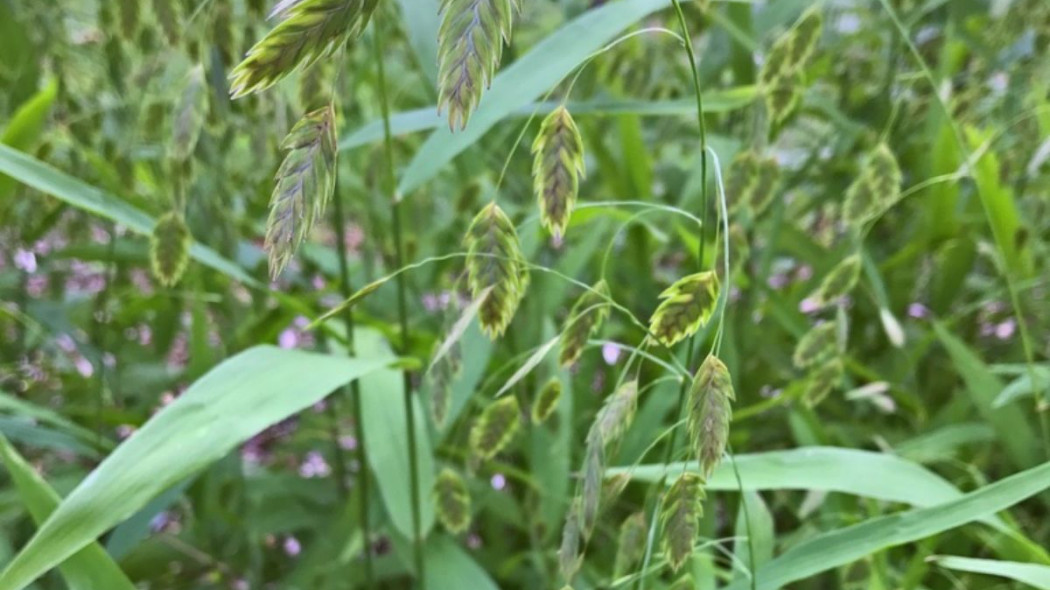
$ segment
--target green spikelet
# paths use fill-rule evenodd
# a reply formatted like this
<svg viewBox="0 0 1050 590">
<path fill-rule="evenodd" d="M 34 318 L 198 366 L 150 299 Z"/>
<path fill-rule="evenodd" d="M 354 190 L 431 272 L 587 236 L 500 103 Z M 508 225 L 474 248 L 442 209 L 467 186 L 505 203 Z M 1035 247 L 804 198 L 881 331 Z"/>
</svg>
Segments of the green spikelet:
<svg viewBox="0 0 1050 590">
<path fill-rule="evenodd" d="M 711 270 L 682 277 L 659 295 L 663 300 L 652 316 L 650 322 L 650 332 L 665 346 L 669 347 L 696 332 L 709 318 L 714 309 L 718 297 L 719 285 L 717 275 Z"/>
<path fill-rule="evenodd" d="M 176 211 L 171 211 L 158 219 L 151 236 L 150 245 L 150 254 L 151 266 L 154 276 L 162 286 L 173 287 L 180 279 L 188 265 L 191 236 L 188 228 L 181 214 Z"/>
<path fill-rule="evenodd" d="M 818 4 L 807 10 L 794 25 L 791 33 L 793 38 L 788 59 L 789 65 L 794 69 L 801 69 L 809 62 L 813 55 L 823 29 L 823 18 Z"/>
<path fill-rule="evenodd" d="M 770 88 L 779 79 L 794 72 L 792 58 L 794 52 L 793 45 L 796 38 L 790 30 L 780 37 L 773 45 L 767 55 L 759 76 L 760 86 L 766 89 Z"/>
<path fill-rule="evenodd" d="M 534 424 L 544 423 L 557 407 L 562 395 L 562 383 L 556 378 L 551 378 L 542 388 L 533 403 L 531 413 L 532 420 Z"/>
<path fill-rule="evenodd" d="M 775 158 L 769 157 L 760 160 L 758 164 L 757 177 L 753 190 L 749 196 L 749 206 L 755 214 L 759 215 L 765 211 L 777 195 L 780 178 L 780 168 Z"/>
<path fill-rule="evenodd" d="M 231 5 L 225 2 L 220 2 L 215 4 L 214 8 L 211 12 L 211 39 L 216 50 L 224 67 L 234 62 L 235 46 L 236 39 L 231 26 L 233 20 L 231 14 Z"/>
<path fill-rule="evenodd" d="M 509 41 L 513 25 L 513 18 L 518 9 L 518 0 L 442 0 L 441 5 L 442 20 L 438 36 L 439 93 L 438 108 L 439 114 L 446 110 L 450 129 L 464 128 L 479 102 L 484 88 L 488 87 L 500 64 L 504 43 Z"/>
<path fill-rule="evenodd" d="M 581 295 L 574 304 L 562 330 L 561 345 L 559 357 L 559 361 L 562 366 L 569 366 L 578 360 L 590 336 L 598 331 L 609 313 L 609 291 L 605 280 L 601 280 L 591 289 Z"/>
<path fill-rule="evenodd" d="M 835 354 L 838 348 L 839 328 L 837 321 L 830 321 L 816 325 L 803 335 L 797 344 L 793 356 L 793 362 L 797 368 L 807 368 L 823 361 Z"/>
<path fill-rule="evenodd" d="M 465 239 L 467 250 L 466 264 L 468 272 L 468 284 L 474 298 L 480 297 L 485 289 L 490 289 L 479 311 L 479 320 L 483 330 L 492 340 L 501 335 L 512 320 L 521 299 L 527 289 L 528 279 L 528 268 L 521 253 L 516 230 L 502 210 L 493 201 L 479 212 L 468 229 Z"/>
<path fill-rule="evenodd" d="M 566 517 L 566 521 L 562 533 L 562 538 L 558 553 L 559 569 L 566 582 L 570 582 L 583 562 L 580 553 L 581 533 L 580 510 L 580 504 L 578 500 L 573 503 Z"/>
<path fill-rule="evenodd" d="M 843 220 L 851 226 L 858 227 L 878 214 L 878 204 L 877 195 L 873 179 L 869 175 L 861 173 L 851 184 L 847 190 L 842 212 Z"/>
<path fill-rule="evenodd" d="M 822 307 L 832 303 L 851 292 L 858 282 L 861 269 L 861 258 L 857 253 L 847 257 L 840 262 L 824 277 L 818 290 L 814 297 L 816 303 Z"/>
<path fill-rule="evenodd" d="M 187 74 L 185 84 L 180 97 L 175 107 L 174 118 L 172 126 L 172 157 L 178 161 L 183 161 L 189 158 L 196 146 L 207 115 L 208 103 L 208 98 L 203 67 L 198 64 Z"/>
<path fill-rule="evenodd" d="M 430 386 L 430 399 L 432 416 L 436 425 L 443 426 L 447 418 L 451 403 L 452 384 L 460 374 L 462 366 L 461 357 L 461 350 L 457 343 L 426 373 Z"/>
<path fill-rule="evenodd" d="M 709 355 L 698 370 L 690 387 L 688 421 L 690 434 L 695 452 L 705 478 L 709 477 L 715 467 L 720 463 L 727 444 L 732 411 L 731 403 L 736 399 L 730 374 L 723 362 L 713 355 Z"/>
<path fill-rule="evenodd" d="M 826 398 L 828 394 L 836 388 L 841 383 L 844 373 L 844 367 L 842 361 L 837 358 L 833 358 L 825 362 L 812 371 L 806 383 L 803 395 L 804 402 L 810 407 L 814 407 Z"/>
<path fill-rule="evenodd" d="M 738 153 L 731 162 L 726 179 L 726 193 L 732 204 L 731 208 L 735 210 L 750 203 L 754 189 L 758 181 L 759 167 L 759 157 L 754 151 L 749 149 Z"/>
<path fill-rule="evenodd" d="M 563 235 L 570 219 L 578 194 L 580 177 L 584 174 L 584 161 L 583 142 L 576 124 L 568 110 L 563 106 L 559 106 L 544 119 L 532 148 L 534 156 L 533 170 L 534 190 L 539 206 L 542 224 L 558 239 Z"/>
<path fill-rule="evenodd" d="M 595 418 L 587 435 L 585 457 L 582 472 L 583 476 L 581 514 L 582 529 L 585 535 L 589 535 L 597 519 L 601 495 L 601 488 L 605 464 L 605 457 L 607 449 L 618 441 L 633 419 L 637 404 L 638 384 L 634 379 L 624 383 L 611 395 L 605 401 Z"/>
<path fill-rule="evenodd" d="M 702 501 L 705 496 L 702 477 L 694 473 L 683 473 L 670 487 L 667 492 L 662 513 L 663 542 L 667 558 L 674 572 L 678 570 L 692 554 L 698 530 L 698 522 L 702 514 Z"/>
<path fill-rule="evenodd" d="M 614 578 L 617 578 L 631 571 L 639 562 L 644 555 L 648 530 L 647 521 L 644 512 L 636 512 L 623 521 L 620 528 L 617 547 L 617 551 L 614 563 Z"/>
<path fill-rule="evenodd" d="M 489 404 L 475 421 L 470 432 L 470 445 L 473 456 L 482 459 L 491 459 L 509 444 L 513 439 L 519 427 L 520 415 L 520 410 L 517 398 L 509 395 Z"/>
<path fill-rule="evenodd" d="M 249 50 L 245 58 L 231 73 L 231 97 L 236 98 L 264 90 L 301 67 L 307 67 L 319 59 L 330 54 L 363 31 L 379 0 L 300 0 L 296 2 L 282 2 L 275 8 L 273 16 L 282 17 L 282 21 Z"/>
<path fill-rule="evenodd" d="M 867 160 L 865 173 L 870 175 L 878 204 L 880 213 L 890 207 L 899 199 L 902 176 L 900 168 L 895 156 L 886 143 L 880 143 Z"/>
<path fill-rule="evenodd" d="M 306 115 L 295 125 L 281 145 L 288 153 L 276 175 L 276 182 L 270 205 L 271 209 L 264 246 L 269 256 L 271 277 L 276 278 L 283 270 L 316 222 L 322 216 L 335 187 L 337 149 L 334 111 L 330 105 Z"/>
<path fill-rule="evenodd" d="M 172 46 L 178 46 L 182 27 L 181 22 L 180 5 L 177 0 L 152 0 L 153 12 L 167 42 Z"/>
<path fill-rule="evenodd" d="M 121 29 L 121 34 L 123 38 L 129 41 L 135 39 L 139 27 L 141 14 L 140 5 L 140 0 L 120 0 L 119 5 L 119 10 Z"/>
<path fill-rule="evenodd" d="M 470 523 L 471 499 L 467 488 L 462 478 L 456 472 L 449 468 L 444 468 L 435 480 L 433 492 L 435 511 L 442 525 L 452 534 L 457 534 L 467 529 Z"/>
<path fill-rule="evenodd" d="M 796 72 L 777 77 L 767 88 L 764 95 L 766 107 L 769 117 L 771 128 L 774 134 L 785 126 L 797 111 L 801 102 L 802 80 L 800 75 Z"/>
</svg>

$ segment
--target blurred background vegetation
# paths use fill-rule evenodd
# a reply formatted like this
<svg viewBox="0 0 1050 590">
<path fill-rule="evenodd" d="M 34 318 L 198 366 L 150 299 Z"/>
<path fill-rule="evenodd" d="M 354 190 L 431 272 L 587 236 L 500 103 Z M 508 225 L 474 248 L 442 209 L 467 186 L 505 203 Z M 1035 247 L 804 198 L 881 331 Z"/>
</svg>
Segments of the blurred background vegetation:
<svg viewBox="0 0 1050 590">
<path fill-rule="evenodd" d="M 360 287 L 397 270 L 390 194 L 385 191 L 382 108 L 371 37 L 382 34 L 408 263 L 459 252 L 469 220 L 495 194 L 515 225 L 533 270 L 531 285 L 505 338 L 492 342 L 472 322 L 458 343 L 460 363 L 438 385 L 422 370 L 463 309 L 462 257 L 432 261 L 406 273 L 410 385 L 421 392 L 418 420 L 425 485 L 446 465 L 463 475 L 470 494 L 471 525 L 455 535 L 435 524 L 429 484 L 422 492 L 428 589 L 561 588 L 556 555 L 589 424 L 643 335 L 624 313 L 614 313 L 571 368 L 547 357 L 512 389 L 525 411 L 547 379 L 558 378 L 564 392 L 553 417 L 539 425 L 528 421 L 495 459 L 472 463 L 466 446 L 471 423 L 531 353 L 556 336 L 580 290 L 564 277 L 591 284 L 604 277 L 616 302 L 645 322 L 669 283 L 719 260 L 716 198 L 705 213 L 692 77 L 681 42 L 655 28 L 680 29 L 667 0 L 524 0 L 499 76 L 466 131 L 452 134 L 436 113 L 438 0 L 381 1 L 361 40 L 262 93 L 230 101 L 228 75 L 247 50 L 273 26 L 264 0 L 0 1 L 0 414 L 6 471 L 0 472 L 0 565 L 12 561 L 47 514 L 46 485 L 65 497 L 122 442 L 223 360 L 260 344 L 343 356 L 343 323 L 309 324 L 344 299 L 338 244 L 346 245 L 350 285 Z M 721 352 L 736 389 L 729 460 L 711 479 L 686 588 L 747 587 L 756 567 L 758 588 L 841 589 L 1050 588 L 1050 498 L 1044 466 L 1048 458 L 1050 175 L 1050 6 L 1045 0 L 828 0 L 819 6 L 825 24 L 814 53 L 792 86 L 800 103 L 772 128 L 759 73 L 770 49 L 811 3 L 799 0 L 682 3 L 698 58 L 708 142 L 731 189 L 735 156 L 749 149 L 776 160 L 781 178 L 764 211 L 749 211 L 730 189 L 730 271 Z M 378 585 L 413 588 L 401 380 L 390 370 L 361 379 L 367 424 L 354 423 L 350 393 L 309 382 L 328 367 L 274 360 L 284 374 L 286 414 L 210 465 L 122 464 L 118 469 L 177 479 L 99 538 L 103 553 L 48 574 L 31 588 L 231 588 L 365 588 L 362 550 L 374 555 Z M 262 246 L 281 141 L 303 113 L 335 101 L 340 148 L 336 196 L 347 223 L 320 222 L 285 272 L 271 283 Z M 678 376 L 657 363 L 646 363 L 637 415 L 607 465 L 637 467 L 622 492 L 606 503 L 573 588 L 630 587 L 637 581 L 614 569 L 622 522 L 642 510 L 647 519 L 676 415 Z M 553 240 L 537 223 L 529 149 L 541 115 L 564 98 L 579 126 L 587 156 L 579 203 L 564 240 Z M 847 192 L 880 142 L 890 147 L 902 171 L 901 199 L 858 234 L 841 217 Z M 815 374 L 792 363 L 797 343 L 818 321 L 838 317 L 848 326 L 841 364 L 821 400 L 813 397 Z M 1020 471 L 1042 477 L 1029 494 L 919 535 L 934 508 Z M 187 269 L 175 286 L 163 286 L 151 272 L 150 234 L 157 218 L 182 211 L 194 244 Z M 394 284 L 356 305 L 358 356 L 375 358 L 401 342 Z M 836 264 L 855 252 L 862 260 L 859 281 L 848 297 L 829 309 L 815 305 L 813 294 Z M 370 472 L 372 538 L 364 540 L 353 505 L 363 470 Z M 425 409 L 439 386 L 453 399 L 444 425 Z M 581 59 L 625 33 L 649 27 L 591 60 L 566 95 Z M 658 566 L 644 578 L 649 588 L 669 588 L 680 576 Z M 183 457 L 199 452 L 189 427 L 169 441 Z M 684 345 L 651 353 L 695 369 Z M 711 221 L 704 249 L 696 226 L 682 211 Z M 904 536 L 876 537 L 860 524 L 883 524 Z M 355 452 L 363 441 L 374 456 L 362 463 Z M 855 543 L 856 556 L 825 552 Z M 227 378 L 263 388 L 246 374 Z"/>
</svg>

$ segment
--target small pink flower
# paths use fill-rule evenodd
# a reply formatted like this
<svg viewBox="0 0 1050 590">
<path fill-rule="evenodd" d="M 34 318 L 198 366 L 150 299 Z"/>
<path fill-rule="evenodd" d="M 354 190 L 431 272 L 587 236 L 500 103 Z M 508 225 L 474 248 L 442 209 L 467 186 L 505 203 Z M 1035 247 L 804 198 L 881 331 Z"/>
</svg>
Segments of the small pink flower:
<svg viewBox="0 0 1050 590">
<path fill-rule="evenodd" d="M 13 260 L 15 267 L 28 273 L 34 273 L 37 269 L 37 262 L 35 254 L 32 251 L 19 248 L 16 251 L 14 255 Z"/>
<path fill-rule="evenodd" d="M 492 476 L 490 481 L 492 488 L 498 491 L 503 490 L 506 486 L 506 479 L 504 475 L 500 473 L 497 473 Z"/>
<path fill-rule="evenodd" d="M 284 540 L 283 547 L 286 554 L 291 557 L 297 557 L 301 552 L 301 543 L 293 536 L 289 536 Z"/>
<path fill-rule="evenodd" d="M 1013 318 L 1009 318 L 1000 323 L 995 326 L 994 331 L 995 336 L 1001 340 L 1007 340 L 1011 338 L 1015 332 L 1017 326 L 1015 321 Z"/>
<path fill-rule="evenodd" d="M 918 302 L 913 302 L 908 307 L 908 315 L 915 319 L 923 319 L 929 317 L 931 311 L 926 306 Z"/>
<path fill-rule="evenodd" d="M 799 308 L 800 312 L 806 314 L 810 314 L 820 310 L 821 307 L 819 303 L 815 298 L 807 297 L 800 301 Z"/>
<path fill-rule="evenodd" d="M 616 343 L 605 343 L 602 348 L 602 355 L 605 362 L 609 365 L 615 365 L 619 360 L 621 353 L 621 349 Z"/>
<path fill-rule="evenodd" d="M 287 349 L 295 349 L 299 342 L 298 336 L 294 328 L 287 328 L 281 332 L 278 338 L 278 344 L 280 348 Z"/>
<path fill-rule="evenodd" d="M 94 368 L 91 362 L 82 355 L 78 355 L 74 360 L 74 365 L 77 371 L 81 376 L 86 378 L 91 377 L 94 373 Z"/>
</svg>

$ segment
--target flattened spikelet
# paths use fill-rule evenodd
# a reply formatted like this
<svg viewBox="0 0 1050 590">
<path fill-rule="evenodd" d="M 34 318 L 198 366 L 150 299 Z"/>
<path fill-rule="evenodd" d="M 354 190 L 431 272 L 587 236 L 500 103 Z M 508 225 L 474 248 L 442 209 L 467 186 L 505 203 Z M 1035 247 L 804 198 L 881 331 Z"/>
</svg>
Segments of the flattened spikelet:
<svg viewBox="0 0 1050 590">
<path fill-rule="evenodd" d="M 868 156 L 860 174 L 849 187 L 843 211 L 844 220 L 855 227 L 865 223 L 881 214 L 899 199 L 902 176 L 895 156 L 886 144 L 882 143 Z"/>
<path fill-rule="evenodd" d="M 703 486 L 703 479 L 695 473 L 683 473 L 667 491 L 662 514 L 663 534 L 663 542 L 667 558 L 673 570 L 677 571 L 692 554 L 698 530 L 698 522 L 702 514 L 702 501 L 705 496 Z"/>
<path fill-rule="evenodd" d="M 779 79 L 794 72 L 794 66 L 792 62 L 794 36 L 790 31 L 780 37 L 773 45 L 767 55 L 759 76 L 760 85 L 767 90 Z"/>
<path fill-rule="evenodd" d="M 436 425 L 441 426 L 445 424 L 451 404 L 451 394 L 452 384 L 459 375 L 462 367 L 460 346 L 456 343 L 452 346 L 444 356 L 432 365 L 426 376 L 429 382 L 430 399 L 432 416 Z"/>
<path fill-rule="evenodd" d="M 648 529 L 646 517 L 644 512 L 636 512 L 623 521 L 620 528 L 617 547 L 617 551 L 614 563 L 614 577 L 619 577 L 632 570 L 644 555 Z"/>
<path fill-rule="evenodd" d="M 180 279 L 188 265 L 191 236 L 188 228 L 181 214 L 176 211 L 172 211 L 159 218 L 152 232 L 150 243 L 150 257 L 153 274 L 160 284 L 166 287 L 174 286 Z"/>
<path fill-rule="evenodd" d="M 796 72 L 778 77 L 767 88 L 765 94 L 765 102 L 771 125 L 774 134 L 785 126 L 796 112 L 801 102 L 801 95 L 802 83 L 801 76 Z"/>
<path fill-rule="evenodd" d="M 475 457 L 483 459 L 491 459 L 509 444 L 514 437 L 518 429 L 520 418 L 520 409 L 517 399 L 513 396 L 507 396 L 489 404 L 475 421 L 470 432 L 470 445 L 472 453 Z"/>
<path fill-rule="evenodd" d="M 558 553 L 559 569 L 566 581 L 570 582 L 582 563 L 582 557 L 580 553 L 581 532 L 580 523 L 580 511 L 579 502 L 575 501 L 569 511 L 562 533 L 562 539 Z"/>
<path fill-rule="evenodd" d="M 470 523 L 470 509 L 471 501 L 469 492 L 462 478 L 456 472 L 449 468 L 444 468 L 435 480 L 433 495 L 436 513 L 443 526 L 451 533 L 456 534 L 462 532 L 467 529 Z"/>
<path fill-rule="evenodd" d="M 705 478 L 709 477 L 713 470 L 721 460 L 727 444 L 732 411 L 731 402 L 736 400 L 731 377 L 727 368 L 717 357 L 709 354 L 698 370 L 690 387 L 688 421 L 690 434 L 695 452 Z"/>
<path fill-rule="evenodd" d="M 726 193 L 733 204 L 731 208 L 736 209 L 750 203 L 755 186 L 758 180 L 759 168 L 759 158 L 756 152 L 749 149 L 738 153 L 731 162 L 726 179 Z"/>
<path fill-rule="evenodd" d="M 838 347 L 839 332 L 838 321 L 830 321 L 816 325 L 803 335 L 797 344 L 793 356 L 793 362 L 797 368 L 807 368 L 825 360 L 834 355 Z"/>
<path fill-rule="evenodd" d="M 503 333 L 512 320 L 521 299 L 527 289 L 528 279 L 528 268 L 522 255 L 514 226 L 500 208 L 493 201 L 479 212 L 468 229 L 465 239 L 467 250 L 466 264 L 468 272 L 468 284 L 474 298 L 480 297 L 485 289 L 491 288 L 480 307 L 479 320 L 483 330 L 492 340 Z"/>
<path fill-rule="evenodd" d="M 125 40 L 130 40 L 134 39 L 139 27 L 141 11 L 140 10 L 140 0 L 120 0 L 119 4 L 120 12 L 121 33 Z"/>
<path fill-rule="evenodd" d="M 712 270 L 683 277 L 666 289 L 659 297 L 663 300 L 654 313 L 650 321 L 650 332 L 664 345 L 669 347 L 696 332 L 709 318 L 714 309 L 718 296 L 719 284 L 717 276 Z"/>
<path fill-rule="evenodd" d="M 441 8 L 442 20 L 438 34 L 439 89 L 438 114 L 447 109 L 450 129 L 464 128 L 480 100 L 484 88 L 488 87 L 500 64 L 504 43 L 509 41 L 518 0 L 442 0 Z"/>
<path fill-rule="evenodd" d="M 203 67 L 198 64 L 186 75 L 186 82 L 175 108 L 173 124 L 173 130 L 172 157 L 179 161 L 186 160 L 194 151 L 207 115 L 208 99 Z"/>
<path fill-rule="evenodd" d="M 281 273 L 300 245 L 308 235 L 314 224 L 322 216 L 335 188 L 337 150 L 333 109 L 330 105 L 306 115 L 295 125 L 281 145 L 288 153 L 278 171 L 270 205 L 271 209 L 264 246 L 269 256 L 270 274 L 275 278 Z"/>
<path fill-rule="evenodd" d="M 539 424 L 545 421 L 554 411 L 557 407 L 562 395 L 562 383 L 556 378 L 551 378 L 543 387 L 536 397 L 532 406 L 531 415 L 534 424 Z"/>
<path fill-rule="evenodd" d="M 534 188 L 540 210 L 541 221 L 557 239 L 564 235 L 578 195 L 580 177 L 584 174 L 583 145 L 579 131 L 569 111 L 563 106 L 559 106 L 544 119 L 532 148 L 534 156 L 533 170 Z"/>
<path fill-rule="evenodd" d="M 248 51 L 244 59 L 231 73 L 231 97 L 236 98 L 265 89 L 301 67 L 307 67 L 320 58 L 328 55 L 362 32 L 379 0 L 301 0 L 287 6 L 279 15 L 284 19 Z"/>
<path fill-rule="evenodd" d="M 843 362 L 837 358 L 832 358 L 812 371 L 806 384 L 803 396 L 805 403 L 811 407 L 815 406 L 825 399 L 829 393 L 835 389 L 841 382 L 844 372 Z"/>
<path fill-rule="evenodd" d="M 858 282 L 861 268 L 861 258 L 857 253 L 847 257 L 840 262 L 825 276 L 815 296 L 816 303 L 822 307 L 832 303 L 851 292 Z"/>
<path fill-rule="evenodd" d="M 789 57 L 789 64 L 796 69 L 804 67 L 812 57 L 823 30 L 823 18 L 818 4 L 807 10 L 794 25 L 792 30 L 793 40 Z"/>
<path fill-rule="evenodd" d="M 608 287 L 604 280 L 600 280 L 592 288 L 581 295 L 574 304 L 566 321 L 562 333 L 559 361 L 562 366 L 568 366 L 575 362 L 580 357 L 589 337 L 598 331 L 609 313 L 609 294 Z"/>
<path fill-rule="evenodd" d="M 776 197 L 779 185 L 780 175 L 780 168 L 775 158 L 769 157 L 760 160 L 758 164 L 757 177 L 754 187 L 749 199 L 749 205 L 756 215 L 763 213 Z"/>
<path fill-rule="evenodd" d="M 633 419 L 637 404 L 638 384 L 634 379 L 624 383 L 611 395 L 604 402 L 589 430 L 586 441 L 587 445 L 582 473 L 583 478 L 581 512 L 582 529 L 588 536 L 596 521 L 601 495 L 601 487 L 605 464 L 606 450 L 618 441 Z"/>
</svg>

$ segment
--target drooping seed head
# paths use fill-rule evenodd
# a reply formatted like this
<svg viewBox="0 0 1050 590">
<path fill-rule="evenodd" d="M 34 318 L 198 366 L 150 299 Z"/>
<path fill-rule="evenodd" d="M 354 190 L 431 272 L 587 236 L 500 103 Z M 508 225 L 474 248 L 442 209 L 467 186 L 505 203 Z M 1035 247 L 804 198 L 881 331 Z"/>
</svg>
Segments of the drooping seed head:
<svg viewBox="0 0 1050 590">
<path fill-rule="evenodd" d="M 460 475 L 451 469 L 446 467 L 440 473 L 435 480 L 432 494 L 437 515 L 442 524 L 450 533 L 455 534 L 465 531 L 470 523 L 471 500 L 468 489 Z"/>
<path fill-rule="evenodd" d="M 559 106 L 544 119 L 532 148 L 534 156 L 533 171 L 534 189 L 540 210 L 541 221 L 557 239 L 564 235 L 578 195 L 580 177 L 584 174 L 583 145 L 579 131 L 569 111 L 563 106 Z"/>
<path fill-rule="evenodd" d="M 556 378 L 551 378 L 542 388 L 534 401 L 531 412 L 531 416 L 534 424 L 541 424 L 552 414 L 557 407 L 562 395 L 562 386 L 561 381 Z"/>
<path fill-rule="evenodd" d="M 709 477 L 724 455 L 727 444 L 732 411 L 731 403 L 735 400 L 735 394 L 730 373 L 724 363 L 713 355 L 709 355 L 699 368 L 690 387 L 688 421 L 693 446 L 704 477 Z"/>
<path fill-rule="evenodd" d="M 666 554 L 673 571 L 677 571 L 692 554 L 694 545 L 698 532 L 699 520 L 702 515 L 702 501 L 705 496 L 702 477 L 697 474 L 688 472 L 682 474 L 669 488 L 664 499 L 664 507 L 661 515 L 663 528 L 663 542 Z"/>
<path fill-rule="evenodd" d="M 315 222 L 322 217 L 335 188 L 337 147 L 334 109 L 329 105 L 305 115 L 292 129 L 281 145 L 288 152 L 275 177 L 276 181 L 270 204 L 271 208 L 264 247 L 269 256 L 271 277 L 275 278 L 281 273 L 311 230 Z"/>
<path fill-rule="evenodd" d="M 577 361 L 586 345 L 589 337 L 597 332 L 608 315 L 610 307 L 608 300 L 609 296 L 608 286 L 604 280 L 600 280 L 589 290 L 583 293 L 574 304 L 565 323 L 562 333 L 559 361 L 562 366 L 568 366 Z"/>
<path fill-rule="evenodd" d="M 839 386 L 844 374 L 844 366 L 840 358 L 833 358 L 820 365 L 812 371 L 806 383 L 803 395 L 803 399 L 807 406 L 814 407 L 826 398 L 829 393 Z"/>
<path fill-rule="evenodd" d="M 644 556 L 648 531 L 647 520 L 644 512 L 639 511 L 628 517 L 621 525 L 619 533 L 616 556 L 614 562 L 614 578 L 618 578 L 632 570 Z"/>
<path fill-rule="evenodd" d="M 179 281 L 188 264 L 191 239 L 190 232 L 181 214 L 176 211 L 171 211 L 158 219 L 153 229 L 150 242 L 150 258 L 153 274 L 160 284 L 166 287 L 172 287 Z"/>
<path fill-rule="evenodd" d="M 250 49 L 244 59 L 231 73 L 231 96 L 235 99 L 251 93 L 264 90 L 298 69 L 313 64 L 316 60 L 331 54 L 351 39 L 358 37 L 367 24 L 379 0 L 300 0 L 295 3 L 278 5 L 283 9 L 277 15 L 284 19 Z"/>
<path fill-rule="evenodd" d="M 502 334 L 510 323 L 527 288 L 529 278 L 528 267 L 521 252 L 517 234 L 513 225 L 500 208 L 493 202 L 481 210 L 471 223 L 464 240 L 467 250 L 466 265 L 468 272 L 468 284 L 474 297 L 479 298 L 488 289 L 478 314 L 483 331 L 493 339 Z"/>
<path fill-rule="evenodd" d="M 822 307 L 828 305 L 849 294 L 857 284 L 860 275 L 861 265 L 861 257 L 857 254 L 852 254 L 841 261 L 824 277 L 818 290 L 813 298 L 817 304 Z"/>
<path fill-rule="evenodd" d="M 712 271 L 705 271 L 681 278 L 665 290 L 659 297 L 663 300 L 651 317 L 649 330 L 659 342 L 668 347 L 695 333 L 710 317 L 715 307 L 718 298 L 719 286 L 717 275 Z"/>
<path fill-rule="evenodd" d="M 507 446 L 513 439 L 518 429 L 520 420 L 520 409 L 517 399 L 511 394 L 489 404 L 475 421 L 470 432 L 470 445 L 472 453 L 475 457 L 486 460 L 492 458 Z"/>
<path fill-rule="evenodd" d="M 196 146 L 207 115 L 208 105 L 208 97 L 203 67 L 198 64 L 187 74 L 184 87 L 175 107 L 172 129 L 172 157 L 178 161 L 186 160 L 193 152 Z"/>
<path fill-rule="evenodd" d="M 438 79 L 439 93 L 438 106 L 439 114 L 446 110 L 450 129 L 463 129 L 480 101 L 483 90 L 489 86 L 500 64 L 504 43 L 510 40 L 514 16 L 518 9 L 518 0 L 442 0 L 440 11 L 442 18 L 438 34 Z"/>
<path fill-rule="evenodd" d="M 793 356 L 793 362 L 797 368 L 807 368 L 823 361 L 834 355 L 838 351 L 839 327 L 837 321 L 827 321 L 812 327 L 797 343 Z"/>
</svg>

